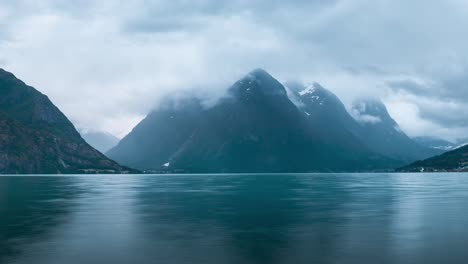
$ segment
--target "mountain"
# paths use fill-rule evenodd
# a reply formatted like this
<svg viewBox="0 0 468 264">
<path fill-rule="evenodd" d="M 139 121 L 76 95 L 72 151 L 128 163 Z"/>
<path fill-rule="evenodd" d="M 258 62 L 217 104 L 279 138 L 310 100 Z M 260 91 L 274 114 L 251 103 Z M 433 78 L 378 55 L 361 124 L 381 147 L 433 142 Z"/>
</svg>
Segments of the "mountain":
<svg viewBox="0 0 468 264">
<path fill-rule="evenodd" d="M 379 99 L 359 99 L 353 103 L 351 112 L 354 117 L 359 123 L 361 127 L 359 137 L 374 151 L 391 158 L 403 161 L 407 163 L 437 155 L 442 153 L 443 151 L 436 149 L 425 147 L 417 143 L 406 135 L 401 129 L 394 119 L 389 114 L 384 104 Z"/>
<path fill-rule="evenodd" d="M 81 137 L 72 124 L 58 108 L 44 95 L 32 87 L 27 85 L 12 74 L 0 68 L 0 174 L 45 174 L 68 173 L 121 173 L 134 171 L 119 165 L 88 145 Z"/>
<path fill-rule="evenodd" d="M 313 83 L 305 86 L 298 83 L 285 83 L 289 92 L 289 96 L 299 109 L 304 113 L 307 120 L 314 128 L 316 133 L 319 134 L 322 140 L 328 140 L 334 142 L 340 142 L 344 144 L 353 142 L 361 147 L 370 149 L 360 137 L 362 133 L 360 125 L 356 121 L 348 112 L 345 106 L 337 96 L 317 83 Z"/>
<path fill-rule="evenodd" d="M 200 172 L 298 172 L 321 171 L 357 171 L 372 170 L 384 168 L 393 162 L 371 151 L 360 143 L 352 134 L 344 132 L 344 136 L 338 137 L 333 133 L 324 133 L 309 121 L 306 113 L 298 108 L 290 99 L 284 86 L 261 68 L 251 72 L 231 86 L 226 94 L 214 107 L 204 108 L 197 98 L 189 98 L 180 104 L 169 100 L 165 105 L 152 112 L 112 149 L 107 153 L 110 157 L 126 165 L 145 170 L 158 170 Z"/>
<path fill-rule="evenodd" d="M 119 140 L 118 138 L 109 133 L 105 132 L 94 131 L 82 130 L 80 133 L 84 140 L 90 145 L 102 153 L 106 152 L 118 144 Z"/>
<path fill-rule="evenodd" d="M 411 139 L 401 130 L 396 122 L 392 119 L 383 103 L 375 99 L 362 99 L 354 103 L 351 111 L 353 116 L 347 111 L 345 106 L 337 96 L 317 83 L 310 84 L 305 86 L 298 83 L 291 82 L 285 84 L 293 101 L 305 114 L 307 118 L 320 134 L 324 137 L 332 138 L 335 142 L 358 141 L 372 151 L 386 156 L 402 165 L 423 158 L 425 158 L 442 153 L 438 150 L 433 150 L 419 145 Z"/>
<path fill-rule="evenodd" d="M 424 136 L 420 136 L 422 137 L 414 137 L 413 140 L 419 144 L 426 147 L 446 151 L 456 148 L 457 144 L 451 142 L 440 138 L 434 137 Z"/>
<path fill-rule="evenodd" d="M 169 100 L 157 110 L 152 112 L 143 120 L 125 137 L 118 143 L 118 145 L 107 152 L 108 156 L 128 166 L 146 170 L 164 168 L 164 164 L 168 163 L 172 155 L 177 152 L 186 141 L 195 133 L 197 126 L 203 123 L 203 109 L 199 100 L 192 98 L 187 98 L 177 102 Z"/>
<path fill-rule="evenodd" d="M 398 171 L 405 172 L 434 172 L 438 171 L 461 172 L 468 172 L 468 145 L 453 150 L 445 153 L 441 155 L 430 158 L 422 161 L 418 161 L 402 168 L 398 169 Z"/>
</svg>

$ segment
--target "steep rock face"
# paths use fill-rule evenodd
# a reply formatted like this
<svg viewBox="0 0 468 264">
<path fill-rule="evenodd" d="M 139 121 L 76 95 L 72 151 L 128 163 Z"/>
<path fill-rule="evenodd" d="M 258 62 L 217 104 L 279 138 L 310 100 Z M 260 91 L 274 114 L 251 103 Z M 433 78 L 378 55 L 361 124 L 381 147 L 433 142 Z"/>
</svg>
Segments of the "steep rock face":
<svg viewBox="0 0 468 264">
<path fill-rule="evenodd" d="M 118 145 L 107 152 L 108 156 L 128 166 L 143 169 L 155 169 L 164 168 L 164 164 L 168 163 L 171 158 L 197 130 L 197 128 L 203 121 L 202 115 L 203 109 L 199 100 L 191 98 L 187 98 L 177 102 L 170 100 L 155 111 L 153 111 L 143 120 L 125 137 L 118 143 Z"/>
<path fill-rule="evenodd" d="M 364 147 L 358 142 L 351 142 L 354 138 L 337 142 L 333 140 L 325 140 L 322 134 L 308 122 L 306 115 L 291 102 L 283 85 L 262 69 L 257 69 L 248 74 L 229 88 L 227 95 L 212 108 L 203 108 L 196 99 L 191 99 L 192 104 L 182 103 L 185 107 L 163 107 L 151 113 L 126 137 L 113 149 L 107 154 L 123 164 L 133 165 L 141 169 L 155 169 L 180 170 L 194 172 L 296 172 L 319 171 L 347 171 L 370 170 L 388 165 L 388 160 Z"/>
<path fill-rule="evenodd" d="M 468 172 L 468 145 L 445 153 L 444 154 L 427 159 L 426 160 L 418 161 L 407 166 L 398 169 L 398 171 L 407 172 L 434 172 L 438 171 L 461 172 Z"/>
<path fill-rule="evenodd" d="M 362 128 L 360 134 L 360 138 L 374 151 L 395 159 L 400 160 L 406 163 L 440 154 L 444 151 L 430 148 L 420 145 L 406 135 L 401 129 L 395 120 L 391 117 L 383 103 L 377 99 L 362 99 L 354 102 L 351 112 L 355 118 L 360 124 Z"/>
<path fill-rule="evenodd" d="M 116 173 L 133 171 L 119 165 L 91 147 L 83 140 L 72 124 L 47 97 L 18 79 L 12 74 L 0 68 L 0 174 L 34 174 L 79 173 Z"/>
<path fill-rule="evenodd" d="M 289 95 L 296 104 L 304 113 L 309 121 L 316 129 L 317 133 L 321 135 L 322 140 L 330 140 L 333 142 L 342 142 L 342 144 L 357 142 L 374 152 L 384 155 L 401 165 L 423 158 L 442 153 L 441 150 L 428 148 L 420 145 L 406 135 L 400 128 L 396 121 L 392 119 L 383 103 L 375 99 L 365 99 L 359 100 L 354 103 L 351 111 L 352 115 L 347 111 L 344 105 L 337 96 L 317 83 L 310 84 L 305 86 L 299 83 L 285 83 L 289 90 Z"/>
<path fill-rule="evenodd" d="M 203 113 L 203 120 L 191 138 L 189 138 L 173 157 L 170 162 L 175 166 L 195 171 L 256 172 L 268 172 L 301 171 L 307 167 L 307 162 L 313 154 L 312 150 L 312 133 L 304 123 L 298 110 L 288 99 L 284 87 L 266 72 L 262 70 L 255 70 L 237 82 L 229 89 L 227 97 L 221 100 L 217 105 Z"/>
<path fill-rule="evenodd" d="M 344 105 L 338 97 L 330 91 L 324 88 L 319 83 L 314 83 L 306 86 L 296 83 L 289 83 L 287 87 L 290 91 L 289 95 L 303 113 L 308 121 L 314 128 L 319 137 L 324 141 L 346 144 L 354 144 L 354 148 L 359 149 L 365 148 L 369 149 L 361 140 L 358 136 L 360 132 L 359 125 L 348 112 Z"/>
</svg>

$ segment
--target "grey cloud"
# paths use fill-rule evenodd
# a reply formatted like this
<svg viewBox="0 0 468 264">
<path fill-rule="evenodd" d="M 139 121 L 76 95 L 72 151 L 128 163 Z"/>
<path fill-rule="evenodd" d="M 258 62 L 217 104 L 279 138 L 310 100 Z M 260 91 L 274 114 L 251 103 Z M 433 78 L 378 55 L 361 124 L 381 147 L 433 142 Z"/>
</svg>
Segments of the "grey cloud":
<svg viewBox="0 0 468 264">
<path fill-rule="evenodd" d="M 365 65 L 358 67 L 351 66 L 347 65 L 349 66 L 344 66 L 342 67 L 344 71 L 348 72 L 355 75 L 367 74 L 371 73 L 371 74 L 384 76 L 385 75 L 392 74 L 374 65 Z"/>
<path fill-rule="evenodd" d="M 462 104 L 468 102 L 468 71 L 465 75 L 459 76 L 449 79 L 435 80 L 433 84 L 426 85 L 417 83 L 413 81 L 409 80 L 397 81 L 393 81 L 388 83 L 391 88 L 396 91 L 405 91 L 417 95 L 425 96 L 430 97 L 441 100 L 455 101 Z"/>
<path fill-rule="evenodd" d="M 468 67 L 463 66 L 463 68 L 460 72 L 452 73 L 448 76 L 441 73 L 432 77 L 429 84 L 421 84 L 410 80 L 392 81 L 388 82 L 389 86 L 396 91 L 406 91 L 418 95 L 436 98 L 442 100 L 450 100 L 462 103 L 468 102 Z"/>
<path fill-rule="evenodd" d="M 7 28 L 4 24 L 0 24 L 0 45 L 9 39 L 9 31 L 8 33 Z"/>
<path fill-rule="evenodd" d="M 468 126 L 468 72 L 465 74 L 458 74 L 448 79 L 446 75 L 439 80 L 433 80 L 428 84 L 422 84 L 409 80 L 395 81 L 389 82 L 389 87 L 395 92 L 402 92 L 407 93 L 414 98 L 414 103 L 418 105 L 421 117 L 448 128 L 452 128 Z"/>
<path fill-rule="evenodd" d="M 446 78 L 442 80 L 436 89 L 433 89 L 440 91 L 441 96 L 452 99 L 459 102 L 468 104 L 468 67 L 465 71 L 457 76 L 454 76 L 450 78 Z"/>
<path fill-rule="evenodd" d="M 83 16 L 88 15 L 99 10 L 98 6 L 99 7 L 109 6 L 107 1 L 102 1 L 103 5 L 101 4 L 96 5 L 97 1 L 89 0 L 72 1 L 66 0 L 49 0 L 39 1 L 23 0 L 13 1 L 3 0 L 0 4 L 3 8 L 9 11 L 12 18 L 22 18 L 27 17 L 32 15 L 45 14 L 57 14 L 57 13 L 75 16 Z"/>
<path fill-rule="evenodd" d="M 230 1 L 204 0 L 193 1 L 181 0 L 174 1 L 156 1 L 149 3 L 145 3 L 145 6 L 141 11 L 129 16 L 122 26 L 130 32 L 139 32 L 150 33 L 154 32 L 167 31 L 171 29 L 178 30 L 186 30 L 209 25 L 210 19 L 214 20 L 236 16 L 245 17 L 258 24 L 272 26 L 276 28 L 291 29 L 288 23 L 295 23 L 312 17 L 314 13 L 319 11 L 323 8 L 333 5 L 339 0 L 292 1 L 262 0 L 250 1 L 246 0 Z"/>
<path fill-rule="evenodd" d="M 195 87 L 208 97 L 218 97 L 226 86 L 254 68 L 265 68 L 280 80 L 318 81 L 349 102 L 353 96 L 371 95 L 393 99 L 392 110 L 409 131 L 423 132 L 430 124 L 434 131 L 445 131 L 449 128 L 462 136 L 468 101 L 468 58 L 466 29 L 468 25 L 468 4 L 459 0 L 436 1 L 372 0 L 300 0 L 296 1 L 258 0 L 221 1 L 215 0 L 138 0 L 132 1 L 0 0 L 0 37 L 0 55 L 5 67 L 49 95 L 80 128 L 96 128 L 123 135 L 166 94 Z M 401 104 L 419 111 L 408 121 Z"/>
<path fill-rule="evenodd" d="M 446 108 L 442 109 L 434 109 L 429 107 L 425 108 L 421 108 L 421 117 L 431 120 L 439 124 L 444 127 L 449 128 L 468 127 L 468 120 L 466 116 L 468 112 L 468 107 L 464 106 L 456 106 L 455 108 L 449 109 Z"/>
<path fill-rule="evenodd" d="M 195 28 L 195 25 L 192 24 L 190 27 L 184 25 L 176 19 L 170 19 L 166 20 L 152 20 L 144 21 L 140 20 L 132 21 L 127 22 L 123 27 L 124 31 L 136 33 L 146 33 L 150 32 L 153 33 L 157 32 L 161 32 L 165 33 L 173 31 L 184 31 L 189 30 Z"/>
<path fill-rule="evenodd" d="M 428 89 L 417 83 L 411 80 L 398 80 L 396 81 L 390 81 L 388 82 L 388 86 L 393 90 L 398 92 L 399 91 L 404 91 L 417 95 L 423 95 L 427 94 L 428 90 Z"/>
</svg>

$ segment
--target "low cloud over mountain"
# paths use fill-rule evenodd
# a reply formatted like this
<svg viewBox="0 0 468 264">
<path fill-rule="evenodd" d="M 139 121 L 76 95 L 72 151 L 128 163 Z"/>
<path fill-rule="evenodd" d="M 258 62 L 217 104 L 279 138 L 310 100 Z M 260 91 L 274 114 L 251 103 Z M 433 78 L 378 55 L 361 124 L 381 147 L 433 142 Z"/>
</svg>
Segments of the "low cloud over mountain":
<svg viewBox="0 0 468 264">
<path fill-rule="evenodd" d="M 77 2 L 49 0 L 37 1 L 20 0 L 0 2 L 0 65 L 12 71 L 29 83 L 44 90 L 79 128 L 95 128 L 123 137 L 168 93 L 195 88 L 209 98 L 219 98 L 225 91 L 219 91 L 220 87 L 226 87 L 252 68 L 263 67 L 280 80 L 317 81 L 338 95 L 348 108 L 355 97 L 364 95 L 378 97 L 386 103 L 390 112 L 405 132 L 412 136 L 437 136 L 452 140 L 466 136 L 468 125 L 463 117 L 467 115 L 468 38 L 466 32 L 468 25 L 468 3 L 458 0 L 436 1 L 372 0 L 292 1 L 249 1 L 241 0 L 222 2 L 214 0 L 194 1 L 150 1 L 138 0 L 118 3 L 110 0 Z M 84 105 L 90 111 L 81 111 Z"/>
<path fill-rule="evenodd" d="M 352 118 L 338 97 L 317 83 L 304 86 L 298 83 L 287 83 L 286 87 L 264 70 L 258 69 L 251 72 L 233 84 L 217 103 L 211 106 L 203 106 L 199 98 L 189 95 L 182 99 L 176 99 L 169 97 L 136 126 L 118 145 L 107 153 L 110 157 L 125 165 L 148 171 L 196 172 L 320 172 L 389 170 L 416 160 L 440 154 L 441 150 L 423 147 L 409 138 L 389 115 L 384 104 L 377 100 L 364 100 L 356 103 L 355 111 L 358 116 L 371 116 L 381 121 L 375 123 Z"/>
</svg>

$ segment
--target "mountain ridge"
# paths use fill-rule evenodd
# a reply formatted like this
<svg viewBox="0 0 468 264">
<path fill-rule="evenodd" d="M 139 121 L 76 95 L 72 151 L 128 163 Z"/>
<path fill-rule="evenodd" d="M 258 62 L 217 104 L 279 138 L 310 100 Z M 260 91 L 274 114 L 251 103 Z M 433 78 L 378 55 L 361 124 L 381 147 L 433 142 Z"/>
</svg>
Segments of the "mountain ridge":
<svg viewBox="0 0 468 264">
<path fill-rule="evenodd" d="M 48 97 L 20 80 L 15 75 L 0 68 L 0 174 L 27 174 L 90 173 L 125 173 L 137 171 L 119 165 L 88 145 L 64 114 L 50 101 Z"/>
<path fill-rule="evenodd" d="M 320 172 L 385 171 L 400 167 L 414 161 L 427 158 L 442 151 L 421 146 L 403 132 L 380 100 L 368 99 L 355 102 L 350 113 L 335 94 L 315 82 L 306 86 L 298 83 L 284 85 L 263 69 L 255 69 L 231 85 L 224 96 L 214 105 L 208 107 L 196 96 L 189 95 L 176 101 L 169 98 L 153 111 L 114 147 L 107 152 L 110 157 L 127 166 L 149 171 L 174 172 Z M 93 148 L 86 142 L 65 115 L 52 103 L 48 97 L 17 78 L 11 73 L 0 68 L 0 173 L 127 173 L 136 171 L 120 165 Z"/>
<path fill-rule="evenodd" d="M 468 145 L 464 146 L 456 149 L 428 159 L 415 162 L 406 166 L 400 168 L 396 171 L 403 172 L 468 172 Z"/>
<path fill-rule="evenodd" d="M 191 113 L 197 115 L 192 125 L 181 130 L 176 116 L 187 116 L 187 112 L 175 109 L 166 109 L 153 111 L 128 135 L 114 148 L 108 152 L 109 156 L 126 165 L 133 165 L 139 163 L 137 167 L 144 170 L 180 170 L 194 172 L 288 172 L 372 170 L 386 163 L 396 166 L 394 162 L 376 153 L 370 151 L 356 141 L 334 142 L 333 137 L 321 133 L 308 122 L 304 114 L 290 99 L 284 86 L 264 70 L 254 70 L 233 84 L 229 89 L 226 96 L 220 99 L 216 105 L 208 109 L 198 106 Z M 156 141 L 175 142 L 177 137 L 178 146 L 162 147 L 164 153 L 157 149 Z M 143 163 L 137 160 L 146 156 L 157 159 L 158 163 Z M 137 156 L 125 154 L 135 152 L 130 150 L 143 149 L 147 150 Z M 171 120 L 170 115 L 175 116 Z M 172 137 L 173 132 L 176 137 Z"/>
<path fill-rule="evenodd" d="M 354 137 L 358 140 L 370 150 L 396 160 L 400 160 L 401 166 L 410 162 L 442 153 L 442 151 L 429 149 L 419 145 L 411 139 L 401 130 L 396 122 L 390 115 L 387 110 L 385 105 L 379 100 L 372 98 L 362 98 L 355 101 L 350 112 L 334 93 L 317 83 L 306 85 L 291 82 L 286 84 L 290 91 L 290 95 L 296 103 L 298 108 L 304 112 L 315 127 L 320 128 L 321 133 L 327 135 L 331 133 L 335 133 L 339 139 Z"/>
</svg>

